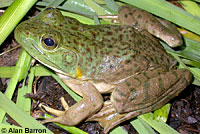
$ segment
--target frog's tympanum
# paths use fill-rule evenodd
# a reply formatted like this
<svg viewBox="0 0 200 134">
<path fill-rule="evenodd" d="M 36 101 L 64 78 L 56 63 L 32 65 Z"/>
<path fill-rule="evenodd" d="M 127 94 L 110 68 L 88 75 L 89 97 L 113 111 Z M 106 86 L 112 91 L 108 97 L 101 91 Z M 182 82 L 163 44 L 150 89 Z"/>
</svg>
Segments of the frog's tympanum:
<svg viewBox="0 0 200 134">
<path fill-rule="evenodd" d="M 38 17 L 30 19 L 20 24 L 15 31 L 15 37 L 18 43 L 29 53 L 36 59 L 42 63 L 55 71 L 68 87 L 83 97 L 81 101 L 70 107 L 62 100 L 65 111 L 52 110 L 50 107 L 41 106 L 47 111 L 57 116 L 52 119 L 47 119 L 42 123 L 51 122 L 57 122 L 66 125 L 75 125 L 84 120 L 91 121 L 97 121 L 103 126 L 106 133 L 111 129 L 120 123 L 136 116 L 159 108 L 176 96 L 190 83 L 192 75 L 187 69 L 176 69 L 176 61 L 169 55 L 165 51 L 155 38 L 150 33 L 162 39 L 172 46 L 177 46 L 181 44 L 180 35 L 176 29 L 169 27 L 170 23 L 155 18 L 150 14 L 139 9 L 126 6 L 119 8 L 119 20 L 123 25 L 88 25 L 82 24 L 76 20 L 68 17 L 64 17 L 59 10 L 52 8 L 47 9 Z M 110 93 L 111 96 L 109 101 L 104 102 L 101 94 Z M 178 33 L 175 35 L 172 33 Z"/>
</svg>

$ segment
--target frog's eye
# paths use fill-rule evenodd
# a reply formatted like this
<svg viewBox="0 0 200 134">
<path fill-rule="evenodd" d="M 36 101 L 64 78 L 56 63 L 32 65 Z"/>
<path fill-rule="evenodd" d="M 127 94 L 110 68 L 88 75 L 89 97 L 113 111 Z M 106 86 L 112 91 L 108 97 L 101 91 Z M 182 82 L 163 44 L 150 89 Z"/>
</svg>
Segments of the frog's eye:
<svg viewBox="0 0 200 134">
<path fill-rule="evenodd" d="M 57 47 L 57 39 L 56 41 L 53 37 L 47 36 L 43 36 L 42 39 L 42 45 L 45 49 L 50 50 L 52 50 Z"/>
<path fill-rule="evenodd" d="M 49 47 L 53 46 L 55 44 L 53 39 L 49 38 L 45 38 L 47 39 L 44 39 L 44 43 Z"/>
<path fill-rule="evenodd" d="M 55 8 L 52 7 L 49 7 L 44 10 L 46 11 L 47 10 L 51 10 Z"/>
</svg>

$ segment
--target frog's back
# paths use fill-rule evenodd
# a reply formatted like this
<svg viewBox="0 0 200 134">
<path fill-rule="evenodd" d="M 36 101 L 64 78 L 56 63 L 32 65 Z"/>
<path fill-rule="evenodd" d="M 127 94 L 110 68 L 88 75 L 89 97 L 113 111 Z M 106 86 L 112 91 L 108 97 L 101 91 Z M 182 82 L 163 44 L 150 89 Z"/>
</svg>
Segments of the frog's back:
<svg viewBox="0 0 200 134">
<path fill-rule="evenodd" d="M 174 59 L 166 53 L 160 45 L 149 33 L 143 32 L 139 32 L 131 27 L 123 25 L 124 26 L 114 25 L 103 25 L 95 26 L 80 24 L 82 25 L 71 25 L 72 29 L 76 29 L 72 31 L 73 36 L 77 36 L 76 41 L 76 48 L 80 53 L 80 65 L 83 71 L 83 72 L 87 72 L 88 77 L 102 78 L 100 77 L 105 78 L 112 79 L 118 74 L 124 73 L 124 76 L 120 75 L 121 77 L 125 77 L 131 74 L 139 72 L 144 71 L 150 68 L 155 68 L 159 66 L 164 66 L 168 69 L 174 63 Z"/>
</svg>

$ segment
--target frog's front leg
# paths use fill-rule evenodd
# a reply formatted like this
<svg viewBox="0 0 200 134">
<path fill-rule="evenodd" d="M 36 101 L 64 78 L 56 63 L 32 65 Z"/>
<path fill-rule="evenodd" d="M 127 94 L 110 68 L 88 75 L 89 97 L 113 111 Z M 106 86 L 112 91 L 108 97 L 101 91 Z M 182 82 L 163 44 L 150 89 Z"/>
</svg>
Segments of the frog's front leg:
<svg viewBox="0 0 200 134">
<path fill-rule="evenodd" d="M 100 110 L 103 104 L 103 99 L 101 95 L 94 85 L 92 83 L 88 82 L 85 82 L 81 83 L 76 83 L 72 84 L 71 82 L 70 86 L 72 89 L 72 91 L 74 86 L 75 92 L 76 92 L 80 94 L 83 98 L 81 101 L 70 107 L 68 107 L 66 102 L 62 100 L 62 104 L 64 105 L 65 111 L 54 110 L 54 109 L 47 107 L 42 105 L 41 107 L 45 109 L 48 112 L 57 116 L 57 117 L 49 119 L 44 120 L 42 123 L 55 122 L 70 126 L 76 125 L 78 124 L 85 119 L 90 115 Z"/>
</svg>

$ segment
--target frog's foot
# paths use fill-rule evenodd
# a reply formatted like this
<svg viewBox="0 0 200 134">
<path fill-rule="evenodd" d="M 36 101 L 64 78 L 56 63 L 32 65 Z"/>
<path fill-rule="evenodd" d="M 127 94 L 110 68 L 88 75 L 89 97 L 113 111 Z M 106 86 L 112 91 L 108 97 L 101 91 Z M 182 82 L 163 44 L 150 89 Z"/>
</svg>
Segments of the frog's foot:
<svg viewBox="0 0 200 134">
<path fill-rule="evenodd" d="M 108 133 L 112 128 L 121 122 L 123 121 L 119 121 L 125 116 L 118 113 L 117 112 L 110 101 L 106 101 L 105 103 L 104 101 L 104 105 L 102 109 L 97 113 L 89 117 L 86 121 L 97 121 L 104 129 L 104 133 Z M 116 125 L 116 122 L 120 122 L 118 123 Z"/>
<path fill-rule="evenodd" d="M 119 114 L 113 106 L 112 102 L 108 101 L 107 101 L 103 103 L 105 104 L 104 105 L 102 109 L 97 113 L 89 117 L 86 121 L 96 121 L 104 128 L 104 132 L 105 134 L 107 133 L 116 126 L 123 122 L 141 114 L 142 113 L 138 111 L 134 111 L 129 113 Z M 149 109 L 148 110 L 149 112 Z"/>
<path fill-rule="evenodd" d="M 60 98 L 61 102 L 62 105 L 65 110 L 65 111 L 57 110 L 44 105 L 45 104 L 40 103 L 42 104 L 39 104 L 39 107 L 43 109 L 47 112 L 56 116 L 57 116 L 57 118 L 52 118 L 41 121 L 42 125 L 43 124 L 50 122 L 58 122 L 56 121 L 61 119 L 58 117 L 63 117 L 62 116 L 65 112 L 66 111 L 70 108 L 69 107 L 69 105 L 67 103 L 64 99 L 64 97 L 62 97 Z"/>
<path fill-rule="evenodd" d="M 148 31 L 148 32 L 166 42 L 169 46 L 174 47 L 176 47 L 182 45 L 183 42 L 182 39 L 180 32 L 177 30 L 176 26 L 167 21 L 163 20 L 164 19 L 159 19 L 151 14 L 141 9 L 130 6 L 123 6 L 119 8 L 119 21 L 123 24 L 127 25 L 132 26 L 136 29 L 140 31 L 141 31 L 144 29 Z"/>
<path fill-rule="evenodd" d="M 103 99 L 101 95 L 94 85 L 88 82 L 85 82 L 85 83 L 75 86 L 78 87 L 82 89 L 81 95 L 82 95 L 83 99 L 77 103 L 70 107 L 68 105 L 65 101 L 64 98 L 61 98 L 61 102 L 65 110 L 65 111 L 56 110 L 43 105 L 40 106 L 45 109 L 48 112 L 52 114 L 57 116 L 57 117 L 49 119 L 42 121 L 42 123 L 55 122 L 60 123 L 64 125 L 73 126 L 78 124 L 92 114 L 93 114 L 100 110 L 103 104 Z"/>
</svg>

